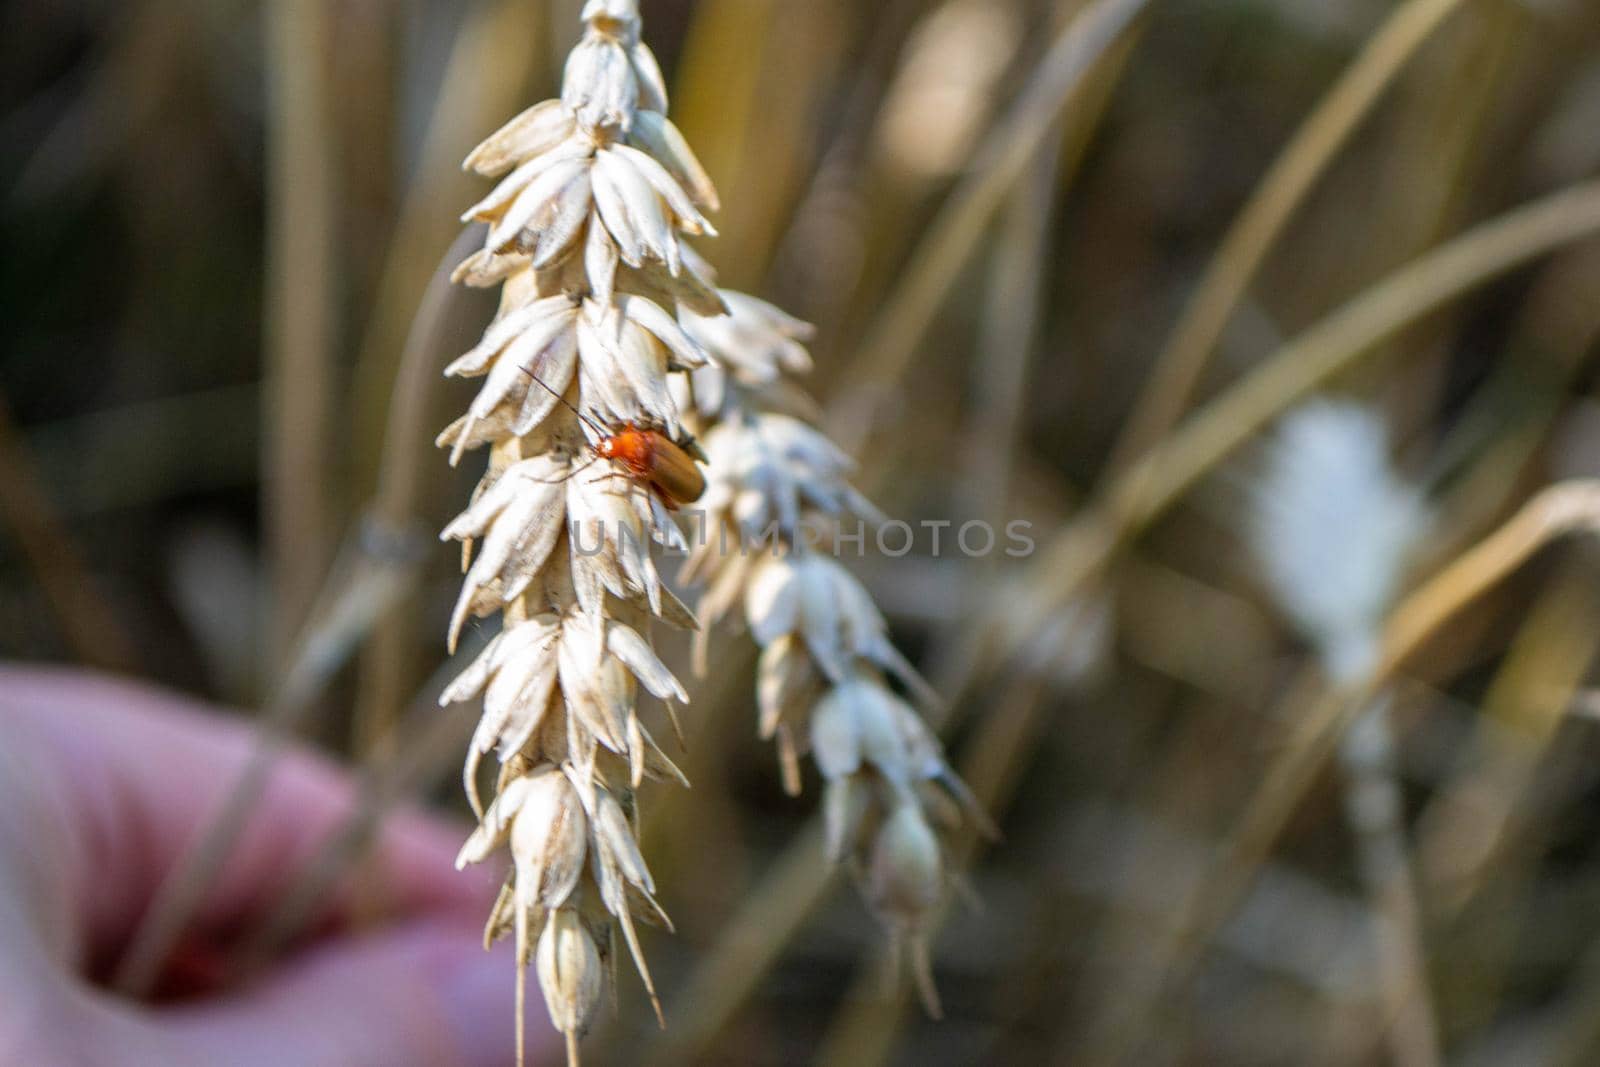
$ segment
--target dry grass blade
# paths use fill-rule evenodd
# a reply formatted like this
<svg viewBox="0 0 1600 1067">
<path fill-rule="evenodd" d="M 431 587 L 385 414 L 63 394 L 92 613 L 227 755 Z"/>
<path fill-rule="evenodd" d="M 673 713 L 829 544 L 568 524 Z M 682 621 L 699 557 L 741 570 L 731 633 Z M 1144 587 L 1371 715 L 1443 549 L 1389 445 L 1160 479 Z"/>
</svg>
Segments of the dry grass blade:
<svg viewBox="0 0 1600 1067">
<path fill-rule="evenodd" d="M 1015 473 L 1012 453 L 1020 441 L 1031 345 L 1036 343 L 1045 310 L 1038 300 L 1048 248 L 1044 237 L 1056 202 L 1075 178 L 1090 141 L 1094 137 L 1142 35 L 1137 29 L 1127 34 L 1099 60 L 1084 86 L 1082 104 L 1065 124 L 1066 135 L 1059 154 L 1043 150 L 1034 161 L 1032 172 L 1014 194 L 1001 246 L 996 253 L 995 278 L 989 289 L 984 327 L 986 335 L 980 348 L 987 358 L 973 362 L 971 388 L 975 399 L 968 448 L 972 458 L 967 488 L 978 515 L 1001 527 Z M 952 677 L 959 683 L 966 634 L 954 626 L 943 638 L 943 646 L 927 658 L 934 664 L 934 689 L 949 692 Z M 957 615 L 965 627 L 967 611 Z"/>
<path fill-rule="evenodd" d="M 1261 784 L 1243 808 L 1242 820 L 1219 848 L 1216 859 L 1174 925 L 1179 934 L 1168 944 L 1164 962 L 1153 969 L 1158 978 L 1139 996 L 1124 1002 L 1121 1016 L 1108 1020 L 1101 1038 L 1092 1047 L 1085 1063 L 1118 1064 L 1137 1049 L 1150 1017 L 1166 995 L 1189 976 L 1207 944 L 1249 887 L 1295 808 L 1333 754 L 1340 737 L 1371 700 L 1373 695 L 1431 635 L 1552 540 L 1573 532 L 1600 533 L 1600 481 L 1556 485 L 1538 495 L 1513 518 L 1416 590 L 1396 608 L 1386 629 L 1380 663 L 1368 680 L 1348 690 L 1325 690 L 1295 722 L 1294 732 L 1267 770 Z"/>
<path fill-rule="evenodd" d="M 836 46 L 841 31 L 836 4 L 783 4 L 772 0 L 711 0 L 694 6 L 673 100 L 674 118 L 716 182 L 724 204 L 717 257 L 722 277 L 741 283 L 757 276 L 787 213 L 791 198 L 776 191 L 795 182 L 810 150 L 806 121 L 820 104 L 815 95 L 830 82 L 828 45 Z M 781 41 L 787 67 L 776 67 L 771 49 Z M 784 69 L 806 70 L 807 77 L 785 77 L 777 72 Z"/>
<path fill-rule="evenodd" d="M 328 465 L 332 449 L 333 360 L 336 325 L 334 295 L 338 290 L 333 263 L 334 187 L 327 71 L 331 8 L 317 0 L 284 0 L 268 7 L 271 133 L 268 139 L 272 162 L 269 202 L 267 344 L 270 390 L 264 484 L 275 594 L 270 657 L 276 662 L 306 619 L 324 575 L 334 523 Z"/>
<path fill-rule="evenodd" d="M 148 993 L 206 893 L 225 864 L 270 777 L 277 758 L 319 694 L 377 620 L 403 595 L 414 575 L 414 553 L 395 553 L 391 543 L 362 545 L 347 552 L 348 560 L 335 563 L 334 573 L 279 686 L 260 714 L 256 747 L 233 788 L 196 843 L 165 878 L 113 978 L 113 987 L 129 997 Z"/>
<path fill-rule="evenodd" d="M 1087 1040 L 1082 1063 L 1097 1065 L 1125 1063 L 1148 1034 L 1148 1022 L 1168 993 L 1187 977 L 1214 932 L 1226 920 L 1250 885 L 1298 802 L 1335 750 L 1339 738 L 1370 701 L 1371 689 L 1363 686 L 1358 692 L 1324 691 L 1298 716 L 1294 730 L 1243 810 L 1241 821 L 1220 847 L 1208 873 L 1174 919 L 1175 936 L 1165 945 L 1165 955 L 1150 963 L 1152 981 L 1120 1000 L 1117 1013 L 1101 1016 L 1099 1032 Z"/>
<path fill-rule="evenodd" d="M 967 176 L 960 182 L 908 260 L 909 269 L 857 349 L 863 355 L 840 384 L 838 395 L 845 396 L 864 385 L 893 382 L 901 375 L 972 250 L 976 247 L 991 219 L 1027 167 L 1066 102 L 1075 94 L 1098 60 L 1146 6 L 1149 0 L 1102 0 L 1082 12 L 1064 29 L 1029 81 L 1028 88 L 979 151 Z"/>
<path fill-rule="evenodd" d="M 1043 308 L 1039 301 L 1050 252 L 1047 237 L 1057 198 L 1074 178 L 1141 36 L 1137 30 L 1127 34 L 1097 62 L 1084 85 L 1082 103 L 1065 125 L 1065 138 L 1058 154 L 1049 147 L 1059 140 L 1052 131 L 1014 192 L 1005 219 L 985 306 L 984 337 L 977 349 L 985 358 L 973 361 L 970 375 L 975 404 L 968 444 L 973 457 L 969 491 L 985 503 L 977 511 L 996 525 L 1002 523 L 1007 493 L 1013 477 L 1014 453 L 1021 439 L 1030 363 L 1042 324 Z"/>
<path fill-rule="evenodd" d="M 529 43 L 537 38 L 540 21 L 528 4 L 507 0 L 470 10 L 453 43 L 438 98 L 429 117 L 417 173 L 405 195 L 400 219 L 384 258 L 377 297 L 362 340 L 356 373 L 358 455 L 371 455 L 369 442 L 382 440 L 377 459 L 378 492 L 373 511 L 381 520 L 396 524 L 414 522 L 424 467 L 416 458 L 429 448 L 430 399 L 438 395 L 435 379 L 447 312 L 455 292 L 448 284 L 448 271 L 472 249 L 468 234 L 460 235 L 431 277 L 418 270 L 446 240 L 451 223 L 436 210 L 438 203 L 465 199 L 473 185 L 456 163 L 471 145 L 472 134 L 511 108 L 540 51 Z M 381 622 L 364 659 L 354 729 L 357 750 L 389 730 L 385 715 L 401 704 L 410 684 L 405 671 L 411 613 L 402 611 Z"/>
<path fill-rule="evenodd" d="M 1393 613 L 1386 636 L 1382 674 L 1388 675 L 1451 617 L 1553 540 L 1574 532 L 1600 533 L 1600 481 L 1572 481 L 1551 486 L 1534 497 L 1509 521 L 1458 558 L 1409 597 Z"/>
<path fill-rule="evenodd" d="M 438 97 L 430 116 L 417 175 L 406 192 L 395 233 L 386 252 L 377 295 L 363 335 L 355 372 L 358 438 L 369 451 L 364 470 L 380 463 L 395 469 L 379 478 L 402 475 L 384 444 L 380 455 L 373 443 L 397 432 L 423 434 L 430 430 L 426 423 L 401 426 L 390 396 L 391 387 L 404 385 L 395 361 L 404 358 L 419 304 L 428 288 L 437 250 L 449 242 L 456 224 L 438 211 L 439 203 L 466 200 L 475 186 L 470 177 L 463 175 L 457 163 L 472 145 L 475 132 L 510 111 L 532 71 L 538 25 L 533 6 L 519 0 L 504 0 L 474 7 L 466 16 L 451 50 Z"/>
<path fill-rule="evenodd" d="M 1439 790 L 1418 817 L 1418 867 L 1436 923 L 1458 922 L 1466 909 L 1489 893 L 1503 892 L 1507 880 L 1526 878 L 1546 836 L 1534 825 L 1542 793 L 1548 793 L 1557 744 L 1600 643 L 1596 622 L 1600 607 L 1588 560 L 1565 558 L 1545 581 L 1546 590 L 1528 612 L 1485 695 L 1469 751 L 1456 775 Z M 1491 979 L 1477 984 L 1483 988 L 1498 984 Z"/>
<path fill-rule="evenodd" d="M 449 281 L 453 268 L 482 239 L 478 226 L 465 229 L 445 253 L 428 284 L 405 341 L 395 379 L 376 492 L 366 520 L 387 529 L 410 532 L 420 509 L 424 453 L 429 452 L 430 399 L 437 397 L 437 366 L 444 347 L 451 309 L 456 306 L 461 292 Z M 401 611 L 380 620 L 369 644 L 371 661 L 365 664 L 353 730 L 355 751 L 362 754 L 390 732 L 392 715 L 401 703 L 394 690 L 401 677 L 395 657 L 406 655 L 409 630 Z"/>
<path fill-rule="evenodd" d="M 375 838 L 385 814 L 401 801 L 437 783 L 453 764 L 471 729 L 471 718 L 456 713 L 460 708 L 438 709 L 437 698 L 452 675 L 448 664 L 440 669 L 409 705 L 409 712 L 399 727 L 405 736 L 387 735 L 372 752 L 362 770 L 354 809 L 340 828 L 315 855 L 281 897 L 275 909 L 246 944 L 241 954 L 240 968 L 246 975 L 269 962 L 311 923 L 339 880 L 355 866 Z M 476 643 L 465 650 L 470 656 L 479 650 Z"/>
<path fill-rule="evenodd" d="M 1027 591 L 981 621 L 974 639 L 986 646 L 1001 634 L 1009 644 L 1027 639 L 1058 606 L 1068 602 L 1111 556 L 1122 540 L 1142 529 L 1285 410 L 1367 355 L 1374 345 L 1469 290 L 1536 257 L 1600 232 L 1600 181 L 1573 186 L 1480 225 L 1418 259 L 1373 286 L 1284 347 L 1183 426 L 1109 486 L 1102 499 L 1041 552 L 1018 587 Z"/>
<path fill-rule="evenodd" d="M 417 417 L 433 379 L 432 355 L 447 294 L 436 293 L 419 314 L 406 347 L 397 385 L 396 417 L 385 440 L 383 474 L 374 508 L 355 534 L 332 573 L 279 686 L 262 709 L 257 748 L 225 802 L 196 845 L 166 878 L 117 972 L 114 983 L 120 989 L 135 994 L 149 989 L 209 886 L 229 857 L 232 845 L 268 781 L 277 756 L 304 719 L 316 697 L 373 628 L 405 596 L 413 582 L 420 555 L 409 509 L 416 504 L 417 484 L 410 462 L 420 448 Z"/>
<path fill-rule="evenodd" d="M 1277 239 L 1323 173 L 1406 64 L 1449 14 L 1461 6 L 1463 0 L 1410 0 L 1393 12 L 1301 127 L 1265 175 L 1233 223 L 1156 360 L 1155 368 L 1113 453 L 1109 470 L 1118 472 L 1165 434 L 1180 416 L 1224 328 Z"/>
<path fill-rule="evenodd" d="M 664 1066 L 703 1062 L 711 1043 L 756 987 L 759 977 L 771 967 L 823 893 L 836 881 L 837 871 L 820 859 L 823 849 L 823 818 L 813 815 L 806 828 L 789 843 L 782 858 L 763 877 L 759 887 L 748 896 L 742 909 L 728 921 L 716 952 L 701 963 L 677 1000 L 681 1007 L 672 1013 L 679 1022 L 669 1031 L 655 1061 Z"/>
</svg>

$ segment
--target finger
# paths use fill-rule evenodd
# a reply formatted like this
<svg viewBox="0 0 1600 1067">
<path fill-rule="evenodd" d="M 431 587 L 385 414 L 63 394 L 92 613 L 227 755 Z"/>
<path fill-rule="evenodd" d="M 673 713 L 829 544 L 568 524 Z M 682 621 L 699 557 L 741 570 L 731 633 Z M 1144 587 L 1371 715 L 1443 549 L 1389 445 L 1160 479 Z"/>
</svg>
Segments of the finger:
<svg viewBox="0 0 1600 1067">
<path fill-rule="evenodd" d="M 463 924 L 421 921 L 362 939 L 337 942 L 308 952 L 261 984 L 200 1006 L 137 1014 L 98 997 L 91 1009 L 80 1013 L 76 1045 L 84 1065 L 117 1064 L 129 1067 L 282 1067 L 504 1067 L 515 1057 L 510 1005 L 514 962 L 508 946 L 490 954 L 482 950 L 477 929 Z M 558 1046 L 553 1030 L 540 1021 L 531 1048 L 551 1051 Z"/>
<path fill-rule="evenodd" d="M 66 672 L 0 670 L 0 729 L 28 754 L 39 790 L 4 802 L 30 805 L 55 825 L 51 841 L 65 890 L 95 942 L 115 944 L 124 938 L 144 913 L 163 879 L 203 831 L 237 782 L 257 742 L 247 723 L 154 689 Z M 326 761 L 295 750 L 278 759 L 266 789 L 206 897 L 197 921 L 210 929 L 238 923 L 279 898 L 306 861 L 350 816 L 356 799 L 350 779 Z M 412 812 L 391 818 L 379 836 L 374 861 L 391 905 L 406 912 L 441 911 L 480 917 L 493 890 L 486 877 L 457 874 L 452 862 L 464 830 Z"/>
<path fill-rule="evenodd" d="M 196 1064 L 236 1062 L 242 1067 L 272 1067 L 286 1062 L 318 1067 L 430 1067 L 437 1064 L 459 1064 L 463 1067 L 505 1067 L 515 1055 L 510 1007 L 514 963 L 510 949 L 486 954 L 478 925 L 418 927 L 316 952 L 249 996 L 173 1021 L 175 1038 L 197 1052 Z M 257 1050 L 254 1058 L 223 1059 L 227 1050 Z"/>
</svg>

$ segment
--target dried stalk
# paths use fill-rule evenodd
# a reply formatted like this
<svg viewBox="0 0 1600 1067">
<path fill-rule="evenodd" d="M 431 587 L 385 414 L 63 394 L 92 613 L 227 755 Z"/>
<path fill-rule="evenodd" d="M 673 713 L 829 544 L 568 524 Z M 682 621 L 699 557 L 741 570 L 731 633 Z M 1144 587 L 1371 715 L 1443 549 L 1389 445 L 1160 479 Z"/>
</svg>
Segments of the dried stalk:
<svg viewBox="0 0 1600 1067">
<path fill-rule="evenodd" d="M 360 531 L 345 548 L 278 685 L 257 717 L 255 746 L 235 785 L 191 848 L 164 879 L 116 971 L 112 984 L 120 993 L 137 998 L 149 992 L 207 892 L 222 869 L 269 781 L 276 760 L 314 707 L 314 701 L 374 625 L 403 596 L 415 573 L 415 551 L 372 528 Z"/>
<path fill-rule="evenodd" d="M 1600 232 L 1600 181 L 1575 185 L 1479 225 L 1388 276 L 1299 336 L 1192 418 L 1109 486 L 1094 505 L 1038 554 L 1017 586 L 1023 594 L 980 619 L 966 660 L 975 667 L 996 662 L 1027 639 L 1061 605 L 1070 601 L 1113 555 L 1118 545 L 1144 528 L 1281 413 L 1373 351 L 1373 346 L 1462 294 L 1537 257 Z"/>
<path fill-rule="evenodd" d="M 841 384 L 839 395 L 848 396 L 854 389 L 899 379 L 970 254 L 979 244 L 990 221 L 1037 152 L 1064 105 L 1071 99 L 1098 61 L 1145 8 L 1148 0 L 1100 0 L 1074 18 L 1063 30 L 1030 78 L 1027 89 L 978 151 L 967 174 L 954 191 L 909 258 L 906 275 L 885 302 L 858 349 L 862 356 L 855 370 Z"/>
<path fill-rule="evenodd" d="M 1246 892 L 1291 814 L 1346 732 L 1381 689 L 1430 636 L 1552 540 L 1574 532 L 1600 533 L 1600 482 L 1562 483 L 1544 490 L 1509 521 L 1416 590 L 1395 609 L 1386 628 L 1377 661 L 1370 674 L 1351 686 L 1326 690 L 1303 714 L 1296 716 L 1294 732 L 1266 770 L 1261 784 L 1242 809 L 1242 819 L 1219 848 L 1217 857 L 1175 923 L 1176 933 L 1156 971 L 1161 978 L 1142 995 L 1128 1000 L 1084 1062 L 1118 1064 L 1137 1048 L 1153 1010 L 1192 973 L 1206 946 Z"/>
<path fill-rule="evenodd" d="M 431 402 L 437 395 L 434 365 L 443 337 L 447 288 L 435 273 L 425 280 L 418 271 L 450 233 L 450 220 L 438 217 L 437 204 L 465 195 L 470 185 L 455 163 L 468 146 L 461 138 L 512 108 L 540 49 L 529 47 L 542 21 L 524 0 L 503 0 L 470 9 L 452 46 L 438 97 L 432 108 L 415 178 L 407 189 L 380 276 L 379 288 L 359 352 L 356 371 L 358 457 L 365 458 L 365 442 L 381 440 L 374 514 L 396 524 L 416 522 L 422 478 L 418 451 L 433 417 Z M 388 733 L 413 677 L 404 667 L 416 636 L 410 613 L 402 610 L 381 621 L 363 661 L 353 727 L 356 751 Z M 466 253 L 453 246 L 445 259 L 451 267 Z M 371 460 L 357 464 L 362 476 L 367 476 Z"/>
<path fill-rule="evenodd" d="M 328 561 L 335 513 L 328 464 L 336 451 L 332 446 L 333 361 L 336 329 L 335 297 L 338 287 L 333 263 L 334 185 L 327 71 L 331 8 L 318 0 L 282 0 L 267 9 L 271 95 L 271 196 L 269 200 L 269 287 L 266 308 L 269 393 L 267 409 L 269 436 L 263 480 L 275 601 L 268 659 L 276 664 L 309 614 Z"/>
<path fill-rule="evenodd" d="M 246 976 L 269 963 L 313 923 L 340 879 L 346 876 L 375 841 L 385 815 L 405 799 L 431 790 L 440 783 L 470 732 L 470 720 L 451 709 L 442 714 L 437 706 L 438 697 L 451 677 L 448 666 L 440 668 L 408 705 L 407 715 L 396 719 L 395 730 L 371 748 L 359 771 L 358 788 L 351 812 L 283 892 L 268 915 L 246 941 L 239 954 L 238 972 Z"/>
<path fill-rule="evenodd" d="M 1462 4 L 1462 0 L 1411 0 L 1394 10 L 1284 148 L 1229 229 L 1158 356 L 1153 371 L 1112 454 L 1108 470 L 1117 474 L 1165 435 L 1180 417 L 1228 321 L 1282 232 L 1324 172 L 1393 81 L 1440 24 Z"/>
</svg>

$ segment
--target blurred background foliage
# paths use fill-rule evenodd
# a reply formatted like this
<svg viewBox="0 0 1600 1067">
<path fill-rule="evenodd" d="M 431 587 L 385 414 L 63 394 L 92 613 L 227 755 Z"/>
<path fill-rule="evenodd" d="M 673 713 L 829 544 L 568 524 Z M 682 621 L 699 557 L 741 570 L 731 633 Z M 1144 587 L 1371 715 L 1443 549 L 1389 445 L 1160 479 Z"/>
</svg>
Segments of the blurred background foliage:
<svg viewBox="0 0 1600 1067">
<path fill-rule="evenodd" d="M 576 28 L 577 0 L 331 0 L 264 5 L 236 0 L 12 0 L 0 17 L 0 651 L 21 659 L 91 663 L 248 707 L 274 693 L 319 590 L 361 551 L 402 564 L 416 580 L 382 603 L 376 630 L 315 701 L 303 732 L 330 749 L 380 762 L 407 747 L 383 732 L 439 664 L 457 560 L 430 537 L 465 501 L 472 481 L 425 446 L 464 397 L 436 375 L 492 312 L 480 295 L 427 296 L 463 209 L 482 191 L 456 164 L 481 137 L 553 87 Z M 646 33 L 674 87 L 673 114 L 722 192 L 721 239 L 706 248 L 723 277 L 818 323 L 814 388 L 880 506 L 907 520 L 1027 517 L 1043 543 L 1130 454 L 1126 430 L 1166 340 L 1228 228 L 1294 134 L 1397 6 L 1377 0 L 1158 0 L 1090 69 L 1037 159 L 985 226 L 901 369 L 877 345 L 932 232 L 1078 3 L 1073 0 L 643 0 Z M 1138 982 L 1138 964 L 1290 726 L 1308 652 L 1274 612 L 1239 533 L 1248 454 L 1166 513 L 1001 669 L 963 677 L 963 634 L 1025 562 L 916 554 L 859 564 L 904 645 L 935 680 L 961 679 L 951 748 L 995 804 L 1007 837 L 971 874 L 982 909 L 955 914 L 937 948 L 948 1019 L 935 1025 L 885 1003 L 873 978 L 877 931 L 851 894 L 804 892 L 820 857 L 805 833 L 815 796 L 791 803 L 754 732 L 748 642 L 730 635 L 694 692 L 687 794 L 652 796 L 647 849 L 679 936 L 650 939 L 672 1026 L 657 1036 L 625 1010 L 601 1053 L 612 1062 L 1102 1062 L 1092 1036 Z M 1570 546 L 1544 555 L 1433 640 L 1395 691 L 1428 964 L 1444 1048 L 1460 1063 L 1586 1063 L 1600 1056 L 1600 749 L 1590 665 L 1600 634 L 1594 554 Z M 1197 380 L 1202 404 L 1324 316 L 1444 239 L 1595 172 L 1600 164 L 1600 5 L 1593 0 L 1470 0 L 1448 5 L 1289 219 Z M 1402 332 L 1333 383 L 1387 414 L 1405 471 L 1436 495 L 1435 562 L 1446 560 L 1552 479 L 1600 473 L 1593 362 L 1600 319 L 1600 245 L 1590 242 L 1503 275 Z M 1320 774 L 1180 997 L 1153 1014 L 1135 1063 L 1381 1063 L 1362 902 L 1334 774 Z M 388 426 L 409 336 L 428 366 L 398 438 Z M 406 780 L 451 804 L 455 737 Z M 797 925 L 768 967 L 757 933 L 788 928 Z"/>
</svg>

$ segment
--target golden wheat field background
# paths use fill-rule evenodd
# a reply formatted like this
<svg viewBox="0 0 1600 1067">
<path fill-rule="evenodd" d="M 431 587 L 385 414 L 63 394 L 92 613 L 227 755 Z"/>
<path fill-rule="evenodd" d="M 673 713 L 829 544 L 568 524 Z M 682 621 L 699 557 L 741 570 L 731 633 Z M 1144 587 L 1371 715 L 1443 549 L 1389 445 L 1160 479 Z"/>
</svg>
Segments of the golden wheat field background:
<svg viewBox="0 0 1600 1067">
<path fill-rule="evenodd" d="M 716 239 L 687 238 L 718 279 L 812 324 L 795 412 L 856 460 L 851 483 L 896 525 L 833 545 L 930 691 L 886 666 L 884 686 L 932 725 L 975 803 L 941 835 L 938 903 L 917 912 L 944 1018 L 930 1019 L 874 911 L 874 861 L 828 863 L 823 812 L 838 772 L 815 730 L 789 768 L 759 729 L 758 648 L 738 610 L 705 631 L 704 665 L 687 634 L 661 630 L 654 648 L 688 692 L 681 745 L 656 708 L 648 727 L 693 787 L 645 782 L 627 812 L 674 930 L 640 927 L 667 1024 L 661 1030 L 627 961 L 582 1053 L 590 1062 L 672 1064 L 1574 1065 L 1600 1060 L 1600 459 L 1600 1 L 1572 0 L 639 0 L 643 40 L 660 60 L 673 121 L 717 188 Z M 232 950 L 255 957 L 299 951 L 326 886 L 352 871 L 379 913 L 383 888 L 361 874 L 369 824 L 409 799 L 470 820 L 458 774 L 478 710 L 437 696 L 498 623 L 469 619 L 457 661 L 444 650 L 463 556 L 436 536 L 469 502 L 482 459 L 453 468 L 433 440 L 475 395 L 443 369 L 478 343 L 496 303 L 448 274 L 484 237 L 459 217 L 494 187 L 460 162 L 504 121 L 562 90 L 564 66 L 594 6 L 570 0 L 14 0 L 0 24 L 0 654 L 133 676 L 240 709 L 260 725 L 263 773 L 286 736 L 317 746 L 364 776 L 363 810 Z M 200 840 L 167 888 L 177 899 L 215 863 Z M 160 965 L 159 932 L 129 946 L 121 977 Z M 214 835 L 252 807 L 248 774 Z M 691 607 L 704 590 L 659 570 Z"/>
</svg>

